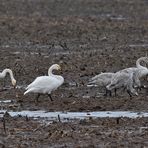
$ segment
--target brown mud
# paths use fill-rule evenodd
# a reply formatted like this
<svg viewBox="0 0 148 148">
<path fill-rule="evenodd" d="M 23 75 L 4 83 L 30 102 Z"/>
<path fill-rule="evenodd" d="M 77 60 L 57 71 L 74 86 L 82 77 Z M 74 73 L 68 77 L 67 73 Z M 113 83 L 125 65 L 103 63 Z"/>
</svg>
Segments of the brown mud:
<svg viewBox="0 0 148 148">
<path fill-rule="evenodd" d="M 13 70 L 17 83 L 17 89 L 8 89 L 4 91 L 0 91 L 0 96 L 2 100 L 13 100 L 12 104 L 8 106 L 0 108 L 14 111 L 27 110 L 67 111 L 143 111 L 148 112 L 148 87 L 139 91 L 139 96 L 133 96 L 131 99 L 126 92 L 118 91 L 118 96 L 106 97 L 99 93 L 103 91 L 99 88 L 87 88 L 88 79 L 101 72 L 115 72 L 124 68 L 135 66 L 135 62 L 140 56 L 145 56 L 148 51 L 148 2 L 145 0 L 126 0 L 122 1 L 116 0 L 48 0 L 15 0 L 11 1 L 1 0 L 0 9 L 0 58 L 1 62 L 0 71 L 7 67 Z M 32 119 L 27 120 L 23 117 L 5 117 L 6 127 L 6 133 L 4 132 L 3 121 L 0 122 L 0 144 L 4 147 L 102 147 L 148 147 L 148 133 L 146 128 L 141 130 L 141 127 L 148 127 L 148 118 L 143 118 L 131 119 L 122 117 L 118 123 L 116 118 L 103 118 L 83 120 L 67 123 L 54 122 L 49 125 L 41 123 Z M 48 68 L 55 63 L 60 64 L 62 68 L 61 72 L 54 72 L 62 75 L 65 79 L 65 83 L 57 90 L 52 94 L 53 102 L 46 96 L 41 96 L 37 105 L 35 101 L 36 94 L 31 94 L 23 95 L 26 86 L 30 83 L 38 76 L 43 75 L 47 75 Z M 1 79 L 1 90 L 4 86 L 10 88 L 10 80 L 8 76 L 5 80 Z M 148 82 L 143 79 L 143 83 L 148 86 Z"/>
</svg>

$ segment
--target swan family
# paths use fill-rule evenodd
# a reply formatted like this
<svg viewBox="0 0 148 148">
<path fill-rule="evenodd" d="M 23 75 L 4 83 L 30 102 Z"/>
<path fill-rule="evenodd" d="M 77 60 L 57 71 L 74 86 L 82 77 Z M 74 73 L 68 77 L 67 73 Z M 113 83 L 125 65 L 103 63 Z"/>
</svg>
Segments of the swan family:
<svg viewBox="0 0 148 148">
<path fill-rule="evenodd" d="M 148 76 L 148 69 L 146 66 L 142 66 L 141 63 L 143 62 L 148 63 L 148 57 L 140 57 L 136 62 L 136 66 L 123 69 L 116 72 L 111 72 L 101 73 L 95 76 L 90 79 L 87 86 L 92 85 L 96 85 L 105 89 L 106 91 L 105 95 L 107 95 L 109 93 L 111 97 L 111 93 L 113 89 L 114 90 L 116 96 L 116 90 L 122 88 L 125 90 L 126 90 L 130 97 L 132 97 L 132 95 L 138 95 L 138 93 L 136 89 L 137 87 L 140 88 L 142 87 L 141 80 L 142 77 Z M 64 79 L 62 76 L 53 74 L 53 70 L 61 70 L 61 69 L 60 65 L 56 64 L 53 64 L 48 70 L 48 75 L 46 76 L 40 76 L 36 78 L 33 82 L 26 87 L 26 92 L 25 90 L 24 95 L 28 94 L 29 93 L 37 93 L 36 101 L 38 101 L 38 98 L 41 96 L 39 95 L 47 94 L 52 102 L 53 100 L 51 96 L 52 91 L 56 90 L 59 87 L 64 83 Z M 4 69 L 0 74 L 0 78 L 4 78 L 5 77 L 7 73 L 9 73 L 11 80 L 12 85 L 15 87 L 16 85 L 16 81 L 14 78 L 13 73 L 11 69 Z"/>
<path fill-rule="evenodd" d="M 135 87 L 141 88 L 142 87 L 140 79 L 148 75 L 148 68 L 141 65 L 141 61 L 142 62 L 148 63 L 148 57 L 140 57 L 136 62 L 136 67 L 132 67 L 123 69 L 115 73 L 103 73 L 99 74 L 92 78 L 90 80 L 88 84 L 95 84 L 101 87 L 105 87 L 106 91 L 111 93 L 112 90 L 115 90 L 116 93 L 116 89 L 123 88 L 127 90 L 127 92 L 130 96 L 134 95 L 138 95 L 137 91 L 136 91 Z"/>
</svg>

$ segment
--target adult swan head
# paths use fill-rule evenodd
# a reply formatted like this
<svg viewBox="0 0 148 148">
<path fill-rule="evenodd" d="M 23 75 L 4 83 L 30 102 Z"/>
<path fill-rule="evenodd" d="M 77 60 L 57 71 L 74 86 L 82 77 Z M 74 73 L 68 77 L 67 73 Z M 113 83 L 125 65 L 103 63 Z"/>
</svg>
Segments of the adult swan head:
<svg viewBox="0 0 148 148">
<path fill-rule="evenodd" d="M 36 93 L 38 94 L 36 100 L 38 101 L 39 96 L 42 94 L 47 94 L 50 98 L 52 102 L 53 100 L 51 96 L 51 92 L 55 90 L 60 86 L 63 84 L 64 80 L 64 78 L 62 76 L 53 74 L 52 71 L 55 70 L 61 70 L 61 68 L 58 64 L 54 64 L 49 68 L 48 72 L 48 76 L 40 76 L 35 79 L 32 83 L 27 86 L 26 90 L 27 90 L 24 94 L 24 95 L 31 92 Z"/>
</svg>

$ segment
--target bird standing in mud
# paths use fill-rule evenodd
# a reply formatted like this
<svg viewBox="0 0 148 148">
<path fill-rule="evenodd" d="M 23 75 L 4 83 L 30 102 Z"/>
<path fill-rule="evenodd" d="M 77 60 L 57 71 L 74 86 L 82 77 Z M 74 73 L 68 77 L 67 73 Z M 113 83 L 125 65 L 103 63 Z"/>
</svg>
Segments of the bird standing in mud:
<svg viewBox="0 0 148 148">
<path fill-rule="evenodd" d="M 12 85 L 15 87 L 16 85 L 16 80 L 14 78 L 13 73 L 11 69 L 4 69 L 0 74 L 0 78 L 5 78 L 6 74 L 9 73 L 11 80 Z"/>
<path fill-rule="evenodd" d="M 24 94 L 24 95 L 31 92 L 36 93 L 38 93 L 36 100 L 38 101 L 39 96 L 42 94 L 47 94 L 50 98 L 52 102 L 53 100 L 51 96 L 51 92 L 55 90 L 60 86 L 63 84 L 64 80 L 65 79 L 61 76 L 59 75 L 55 75 L 51 72 L 54 70 L 61 70 L 61 68 L 58 64 L 54 64 L 49 68 L 48 72 L 48 76 L 40 76 L 35 79 L 31 84 L 27 86 L 26 90 L 27 90 Z"/>
<path fill-rule="evenodd" d="M 111 80 L 111 83 L 105 87 L 110 91 L 114 89 L 117 89 L 122 87 L 126 88 L 127 91 L 131 98 L 132 95 L 130 94 L 138 95 L 138 94 L 134 88 L 132 87 L 136 87 L 136 86 L 140 88 L 141 86 L 140 78 L 145 77 L 147 74 L 148 76 L 148 68 L 141 65 L 140 63 L 141 61 L 148 62 L 148 57 L 143 57 L 139 58 L 136 62 L 136 67 L 134 67 L 126 68 L 115 73 Z"/>
<path fill-rule="evenodd" d="M 109 93 L 111 97 L 111 91 L 107 90 L 106 87 L 107 85 L 111 83 L 111 80 L 115 73 L 107 72 L 105 73 L 101 73 L 95 76 L 90 79 L 88 85 L 87 84 L 88 87 L 92 85 L 97 85 L 97 86 L 105 88 L 106 92 L 104 95 L 107 96 L 108 92 Z M 115 92 L 116 94 L 116 89 Z"/>
<path fill-rule="evenodd" d="M 134 73 L 132 72 L 128 73 L 130 72 L 122 71 L 120 71 L 116 73 L 115 74 L 111 80 L 111 83 L 105 87 L 110 91 L 114 89 L 116 89 L 123 88 L 127 90 L 127 92 L 131 98 L 133 94 L 134 95 L 138 96 L 138 95 L 137 91 L 133 88 L 134 81 L 133 79 Z"/>
</svg>

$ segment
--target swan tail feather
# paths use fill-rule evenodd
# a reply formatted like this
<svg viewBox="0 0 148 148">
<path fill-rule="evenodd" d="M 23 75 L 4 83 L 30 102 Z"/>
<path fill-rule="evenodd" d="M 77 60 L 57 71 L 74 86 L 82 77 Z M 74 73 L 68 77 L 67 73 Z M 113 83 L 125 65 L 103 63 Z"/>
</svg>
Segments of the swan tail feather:
<svg viewBox="0 0 148 148">
<path fill-rule="evenodd" d="M 25 95 L 31 91 L 29 90 L 28 90 L 24 92 L 24 96 Z"/>
</svg>

